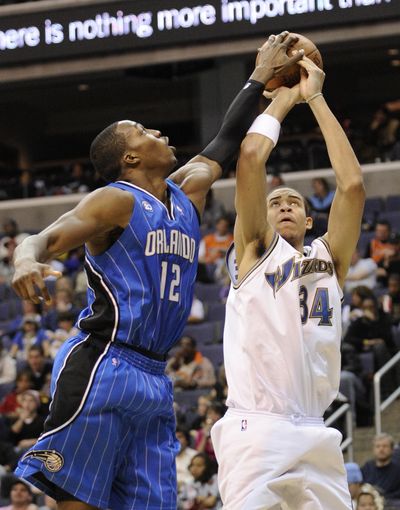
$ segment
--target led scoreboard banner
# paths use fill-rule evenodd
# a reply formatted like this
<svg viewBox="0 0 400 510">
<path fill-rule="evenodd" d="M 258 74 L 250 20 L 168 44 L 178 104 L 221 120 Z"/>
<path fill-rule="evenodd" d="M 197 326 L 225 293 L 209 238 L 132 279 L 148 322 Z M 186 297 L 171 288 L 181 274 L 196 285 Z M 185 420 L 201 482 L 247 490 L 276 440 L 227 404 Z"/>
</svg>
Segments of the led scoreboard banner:
<svg viewBox="0 0 400 510">
<path fill-rule="evenodd" d="M 236 38 L 246 36 L 260 36 L 286 29 L 293 31 L 306 29 L 362 23 L 387 19 L 400 18 L 400 0 L 212 0 L 205 2 L 190 0 L 124 0 L 98 3 L 94 2 L 88 5 L 75 4 L 69 8 L 56 9 L 56 1 L 52 9 L 40 12 L 38 3 L 35 12 L 2 16 L 0 11 L 0 66 L 108 53 L 123 51 L 142 50 L 200 43 L 207 41 Z"/>
</svg>

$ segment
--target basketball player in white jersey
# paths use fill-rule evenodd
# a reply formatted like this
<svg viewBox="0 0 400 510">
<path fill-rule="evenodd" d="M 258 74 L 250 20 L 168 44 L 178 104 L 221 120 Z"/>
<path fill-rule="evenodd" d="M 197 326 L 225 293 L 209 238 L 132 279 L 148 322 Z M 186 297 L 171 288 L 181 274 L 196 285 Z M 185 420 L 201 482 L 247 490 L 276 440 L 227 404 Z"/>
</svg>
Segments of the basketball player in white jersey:
<svg viewBox="0 0 400 510">
<path fill-rule="evenodd" d="M 243 142 L 237 168 L 236 213 L 234 251 L 228 255 L 232 284 L 228 298 L 224 338 L 225 365 L 228 383 L 227 414 L 212 428 L 212 438 L 219 465 L 219 483 L 225 510 L 348 510 L 352 508 L 340 446 L 341 435 L 337 430 L 324 427 L 322 416 L 338 392 L 340 368 L 341 312 L 342 286 L 358 239 L 365 195 L 360 166 L 342 129 L 326 103 L 321 91 L 325 74 L 304 56 L 299 63 L 302 69 L 301 83 L 292 89 L 281 88 L 265 112 L 256 119 Z M 313 221 L 308 215 L 304 198 L 294 189 L 280 187 L 267 196 L 265 164 L 278 138 L 280 123 L 293 106 L 300 101 L 306 101 L 320 126 L 336 177 L 337 187 L 329 218 L 328 232 L 309 246 L 304 246 L 304 238 Z"/>
</svg>

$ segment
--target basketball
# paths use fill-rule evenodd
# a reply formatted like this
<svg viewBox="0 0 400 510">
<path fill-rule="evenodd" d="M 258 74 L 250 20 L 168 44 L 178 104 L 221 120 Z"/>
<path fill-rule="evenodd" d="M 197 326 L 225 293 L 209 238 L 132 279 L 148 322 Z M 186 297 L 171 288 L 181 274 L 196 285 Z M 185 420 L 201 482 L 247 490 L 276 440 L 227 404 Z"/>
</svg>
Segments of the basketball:
<svg viewBox="0 0 400 510">
<path fill-rule="evenodd" d="M 265 89 L 271 91 L 281 86 L 292 87 L 300 82 L 300 66 L 296 64 L 293 64 L 270 80 L 267 82 Z M 298 37 L 298 41 L 288 47 L 287 55 L 292 56 L 293 51 L 303 49 L 305 55 L 313 61 L 319 68 L 323 69 L 323 63 L 321 54 L 315 44 L 309 39 L 299 34 L 294 33 L 290 34 Z M 256 63 L 258 62 L 259 54 L 256 59 Z"/>
</svg>

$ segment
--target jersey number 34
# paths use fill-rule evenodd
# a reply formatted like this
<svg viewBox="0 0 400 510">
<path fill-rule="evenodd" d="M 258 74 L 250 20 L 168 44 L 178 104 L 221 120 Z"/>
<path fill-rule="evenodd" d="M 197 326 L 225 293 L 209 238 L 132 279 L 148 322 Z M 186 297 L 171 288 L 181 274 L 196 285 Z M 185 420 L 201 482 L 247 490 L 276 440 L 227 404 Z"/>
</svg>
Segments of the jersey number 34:
<svg viewBox="0 0 400 510">
<path fill-rule="evenodd" d="M 301 317 L 302 324 L 305 324 L 309 318 L 314 319 L 320 319 L 318 325 L 321 326 L 331 326 L 333 322 L 331 322 L 333 310 L 329 305 L 329 296 L 327 288 L 317 288 L 315 292 L 310 310 L 307 304 L 308 296 L 308 290 L 303 284 L 299 290 Z"/>
</svg>

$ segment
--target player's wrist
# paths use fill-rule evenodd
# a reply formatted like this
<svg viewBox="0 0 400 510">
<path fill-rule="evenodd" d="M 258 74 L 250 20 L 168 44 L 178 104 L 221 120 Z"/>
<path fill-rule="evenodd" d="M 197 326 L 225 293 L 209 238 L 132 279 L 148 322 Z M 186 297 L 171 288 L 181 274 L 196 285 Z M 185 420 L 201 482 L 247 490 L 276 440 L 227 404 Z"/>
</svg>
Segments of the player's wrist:
<svg viewBox="0 0 400 510">
<path fill-rule="evenodd" d="M 274 72 L 273 70 L 269 68 L 265 68 L 264 66 L 256 66 L 254 70 L 249 79 L 260 82 L 261 83 L 265 86 L 267 82 L 273 78 L 274 76 Z"/>
<path fill-rule="evenodd" d="M 275 117 L 267 113 L 265 113 L 258 116 L 254 121 L 248 130 L 247 134 L 259 134 L 266 137 L 270 139 L 275 146 L 278 140 L 281 126 L 279 120 Z"/>
</svg>

